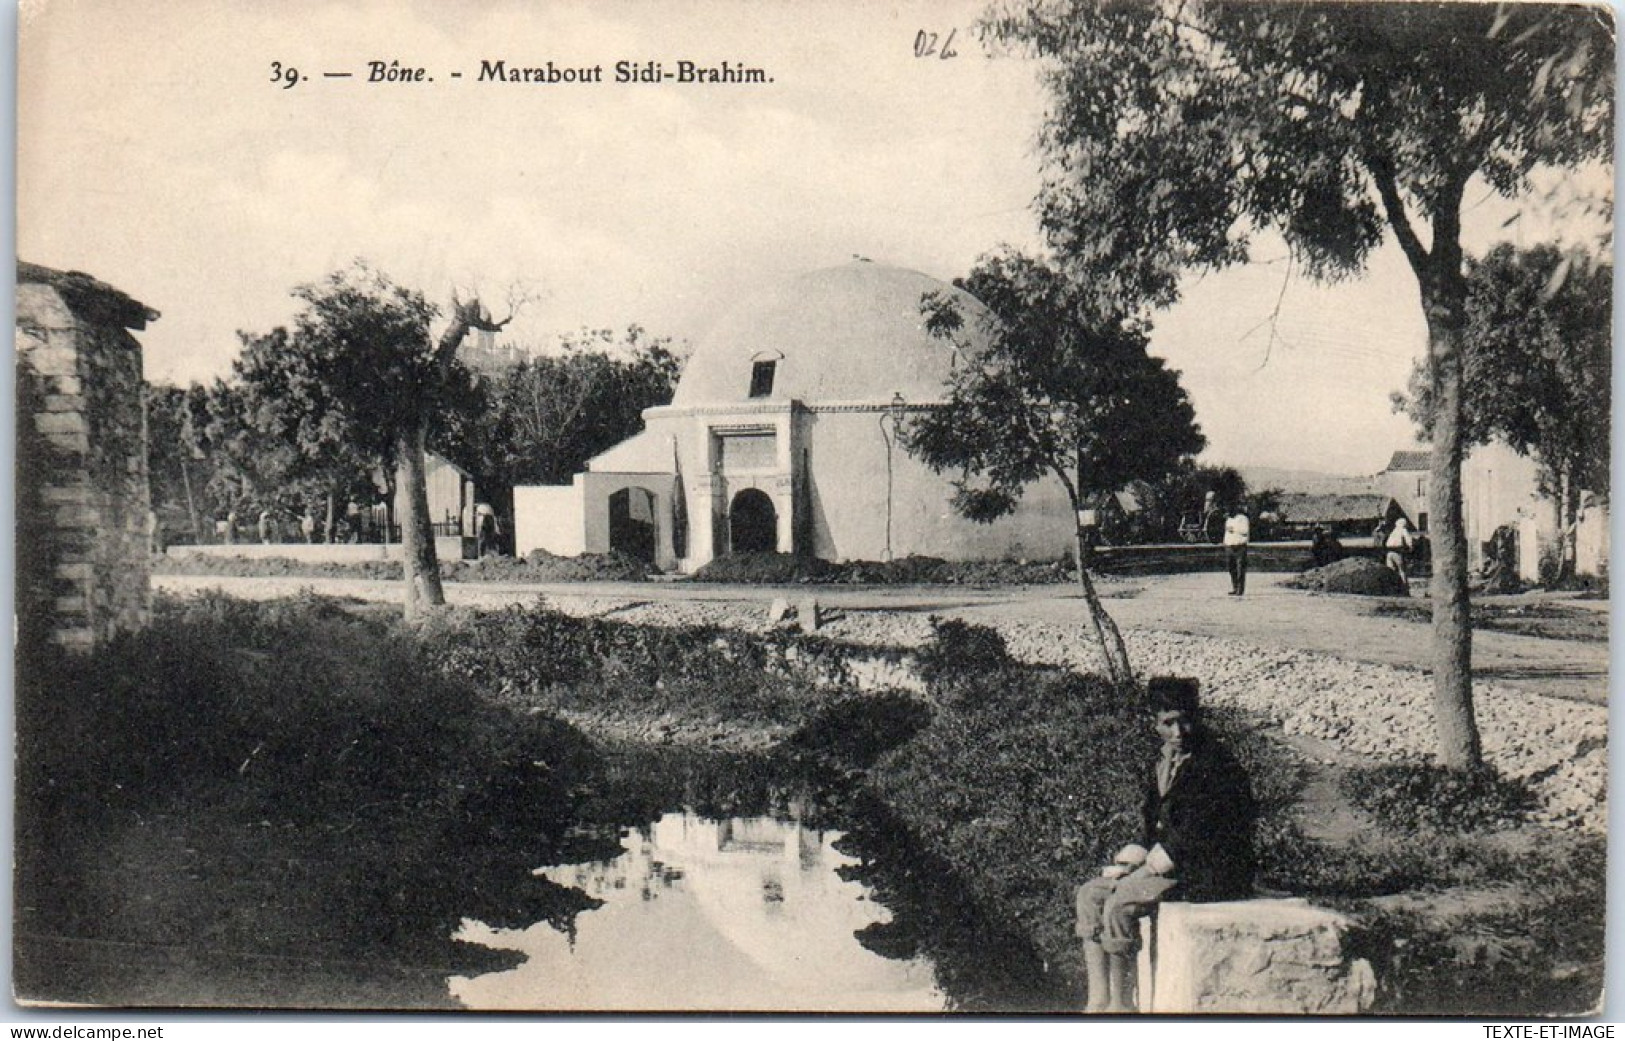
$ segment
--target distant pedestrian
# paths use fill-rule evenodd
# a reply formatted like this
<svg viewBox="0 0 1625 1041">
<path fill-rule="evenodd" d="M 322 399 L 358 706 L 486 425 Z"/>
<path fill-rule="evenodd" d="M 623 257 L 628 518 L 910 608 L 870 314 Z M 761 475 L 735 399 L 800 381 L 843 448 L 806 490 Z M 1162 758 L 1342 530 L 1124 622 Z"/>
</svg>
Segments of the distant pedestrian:
<svg viewBox="0 0 1625 1041">
<path fill-rule="evenodd" d="M 306 507 L 300 518 L 300 529 L 304 542 L 308 544 L 315 542 L 315 533 L 316 523 L 312 512 Z"/>
<path fill-rule="evenodd" d="M 1233 508 L 1224 526 L 1223 540 L 1227 567 L 1232 587 L 1229 595 L 1238 596 L 1244 595 L 1246 578 L 1248 546 L 1250 539 L 1250 524 L 1244 504 L 1237 503 Z"/>
<path fill-rule="evenodd" d="M 225 535 L 227 544 L 235 544 L 239 525 L 239 516 L 234 508 L 227 514 Z"/>
<path fill-rule="evenodd" d="M 1407 559 L 1415 545 L 1415 540 L 1409 529 L 1407 518 L 1399 517 L 1395 522 L 1393 530 L 1387 537 L 1385 562 L 1387 567 L 1396 573 L 1399 578 L 1403 593 L 1406 597 L 1410 596 L 1406 564 Z"/>
<path fill-rule="evenodd" d="M 1311 550 L 1314 567 L 1323 567 L 1341 560 L 1344 554 L 1342 545 L 1325 526 L 1316 526 L 1313 533 Z"/>
<path fill-rule="evenodd" d="M 269 544 L 272 540 L 272 514 L 268 507 L 259 512 L 257 520 L 257 531 L 259 539 L 262 544 Z"/>
<path fill-rule="evenodd" d="M 1371 538 L 1371 543 L 1373 548 L 1379 551 L 1384 550 L 1386 539 L 1386 530 L 1383 522 L 1379 517 L 1372 531 Z"/>
<path fill-rule="evenodd" d="M 481 558 L 497 551 L 498 528 L 494 509 L 487 503 L 481 502 L 475 506 L 475 521 L 477 540 L 477 555 Z"/>
</svg>

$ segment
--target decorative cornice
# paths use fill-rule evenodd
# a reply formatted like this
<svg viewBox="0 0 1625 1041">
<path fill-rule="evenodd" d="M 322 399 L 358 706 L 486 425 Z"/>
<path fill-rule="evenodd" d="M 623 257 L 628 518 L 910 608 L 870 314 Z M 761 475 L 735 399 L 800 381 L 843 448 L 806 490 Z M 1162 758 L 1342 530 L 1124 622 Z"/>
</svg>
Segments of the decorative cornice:
<svg viewBox="0 0 1625 1041">
<path fill-rule="evenodd" d="M 732 403 L 710 405 L 658 406 L 643 410 L 644 419 L 684 418 L 702 416 L 775 415 L 790 413 L 888 413 L 895 407 L 891 401 L 840 401 L 809 404 L 797 399 L 787 401 Z M 946 401 L 905 402 L 900 408 L 904 413 L 944 407 Z"/>
</svg>

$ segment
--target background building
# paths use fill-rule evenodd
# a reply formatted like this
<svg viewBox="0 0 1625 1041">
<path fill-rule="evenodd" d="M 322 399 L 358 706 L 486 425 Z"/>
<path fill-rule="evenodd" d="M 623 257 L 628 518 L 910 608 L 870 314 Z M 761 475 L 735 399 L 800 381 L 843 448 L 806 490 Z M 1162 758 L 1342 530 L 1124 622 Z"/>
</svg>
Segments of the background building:
<svg viewBox="0 0 1625 1041">
<path fill-rule="evenodd" d="M 800 275 L 739 304 L 698 341 L 670 405 L 644 411 L 646 430 L 596 457 L 571 485 L 515 489 L 516 551 L 543 548 L 560 555 L 623 550 L 663 568 L 689 571 L 724 553 L 798 552 L 836 561 L 928 555 L 951 559 L 1053 559 L 1070 551 L 1073 527 L 1066 492 L 1055 479 L 1030 486 L 1016 514 L 989 525 L 974 524 L 952 513 L 950 478 L 933 473 L 897 443 L 896 432 L 911 411 L 938 405 L 961 351 L 924 330 L 921 298 L 931 291 L 958 297 L 967 321 L 965 350 L 979 350 L 985 308 L 963 291 L 922 273 L 864 261 Z"/>
</svg>

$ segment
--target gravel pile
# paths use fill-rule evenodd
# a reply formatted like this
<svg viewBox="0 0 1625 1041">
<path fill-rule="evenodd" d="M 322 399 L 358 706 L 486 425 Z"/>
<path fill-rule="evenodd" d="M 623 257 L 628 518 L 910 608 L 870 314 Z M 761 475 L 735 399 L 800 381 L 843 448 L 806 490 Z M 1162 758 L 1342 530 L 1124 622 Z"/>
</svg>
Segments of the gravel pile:
<svg viewBox="0 0 1625 1041">
<path fill-rule="evenodd" d="M 1421 671 L 1260 646 L 1245 641 L 1160 631 L 1132 630 L 1125 633 L 1132 662 L 1144 675 L 1175 674 L 1200 677 L 1209 703 L 1249 710 L 1278 722 L 1286 732 L 1320 739 L 1378 760 L 1431 756 L 1434 735 L 1430 679 Z M 1510 691 L 1479 682 L 1474 705 L 1486 759 L 1507 776 L 1530 781 L 1543 801 L 1538 821 L 1602 831 L 1606 824 L 1607 722 L 1605 707 Z M 1094 642 L 1072 627 L 1005 619 L 995 625 L 1018 660 L 1081 669 L 1099 668 Z M 931 620 L 924 615 L 866 611 L 841 614 L 820 630 L 820 635 L 854 644 L 916 647 L 931 639 Z M 607 615 L 634 623 L 666 625 L 716 624 L 753 632 L 768 629 L 764 612 L 749 605 L 688 602 L 633 605 Z M 576 614 L 581 605 L 557 605 Z"/>
</svg>

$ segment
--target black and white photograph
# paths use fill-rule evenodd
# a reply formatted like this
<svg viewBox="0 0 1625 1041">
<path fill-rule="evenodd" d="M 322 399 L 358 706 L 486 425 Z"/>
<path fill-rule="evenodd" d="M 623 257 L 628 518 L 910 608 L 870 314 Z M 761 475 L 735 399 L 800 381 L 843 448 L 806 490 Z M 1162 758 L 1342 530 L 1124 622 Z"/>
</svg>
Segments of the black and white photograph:
<svg viewBox="0 0 1625 1041">
<path fill-rule="evenodd" d="M 1216 0 L 28 0 L 17 9 L 12 1012 L 67 1021 L 85 1010 L 478 1013 L 1097 1018 L 1122 1025 L 1236 1016 L 1575 1019 L 1604 1014 L 1616 9 L 1606 3 Z"/>
</svg>

